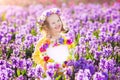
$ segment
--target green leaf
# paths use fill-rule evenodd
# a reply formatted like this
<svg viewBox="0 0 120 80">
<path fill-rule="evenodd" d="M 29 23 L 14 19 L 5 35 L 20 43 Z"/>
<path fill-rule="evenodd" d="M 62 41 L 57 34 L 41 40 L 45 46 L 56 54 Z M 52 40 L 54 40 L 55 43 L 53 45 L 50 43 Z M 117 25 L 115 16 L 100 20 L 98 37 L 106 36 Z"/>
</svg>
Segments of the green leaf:
<svg viewBox="0 0 120 80">
<path fill-rule="evenodd" d="M 23 35 L 22 39 L 22 43 L 25 39 L 25 38 Z"/>
<path fill-rule="evenodd" d="M 118 62 L 119 64 L 120 62 L 120 56 L 119 54 L 117 58 Z"/>
<path fill-rule="evenodd" d="M 12 35 L 12 40 L 15 40 L 15 34 Z"/>
<path fill-rule="evenodd" d="M 6 18 L 6 17 L 5 13 L 2 13 L 2 20 L 3 22 Z"/>
<path fill-rule="evenodd" d="M 85 55 L 86 59 L 92 59 L 93 61 L 94 58 L 92 54 L 90 53 L 89 52 L 90 49 L 87 47 L 86 50 L 86 57 Z"/>
<path fill-rule="evenodd" d="M 93 32 L 93 35 L 98 39 L 100 31 L 98 30 L 97 30 Z"/>
<path fill-rule="evenodd" d="M 20 76 L 20 71 L 21 70 L 17 69 L 17 76 Z"/>
<path fill-rule="evenodd" d="M 101 51 L 101 48 L 99 44 L 98 49 L 98 51 Z"/>
<path fill-rule="evenodd" d="M 86 55 L 86 59 L 92 59 L 93 61 L 94 58 L 92 54 L 91 53 L 87 53 Z"/>
<path fill-rule="evenodd" d="M 89 53 L 89 49 L 90 50 L 87 46 L 86 48 L 86 53 Z"/>
<path fill-rule="evenodd" d="M 101 23 L 104 23 L 105 21 L 105 19 L 101 19 Z"/>
<path fill-rule="evenodd" d="M 105 42 L 104 41 L 103 46 L 106 46 L 108 44 Z"/>
<path fill-rule="evenodd" d="M 114 42 L 113 42 L 111 44 L 113 48 L 118 44 Z"/>
<path fill-rule="evenodd" d="M 12 52 L 13 54 L 13 49 L 9 48 L 8 49 L 6 53 L 7 57 L 8 60 L 10 58 L 11 54 Z"/>
<path fill-rule="evenodd" d="M 111 18 L 109 22 L 112 23 L 113 21 Z"/>
<path fill-rule="evenodd" d="M 78 60 L 79 59 L 79 55 L 77 53 L 73 56 L 75 56 L 75 60 Z"/>
<path fill-rule="evenodd" d="M 38 66 L 37 65 L 34 61 L 32 66 L 34 67 Z"/>
<path fill-rule="evenodd" d="M 24 75 L 26 74 L 26 70 L 22 70 L 21 72 L 23 76 Z"/>
<path fill-rule="evenodd" d="M 25 51 L 26 55 L 26 58 L 30 58 L 29 57 L 31 58 L 32 54 L 34 51 L 34 45 L 32 44 L 28 50 L 28 47 Z"/>
<path fill-rule="evenodd" d="M 37 32 L 33 29 L 32 28 L 31 33 L 34 37 L 35 36 L 37 35 Z"/>
<path fill-rule="evenodd" d="M 15 40 L 15 32 L 12 36 L 12 38 L 10 42 L 11 43 L 13 43 Z"/>
<path fill-rule="evenodd" d="M 45 73 L 43 73 L 42 76 L 43 78 L 47 77 Z"/>
<path fill-rule="evenodd" d="M 2 55 L 2 50 L 0 48 L 0 55 Z"/>
<path fill-rule="evenodd" d="M 58 77 L 57 76 L 55 80 L 61 80 L 62 78 L 62 76 L 60 74 Z"/>
<path fill-rule="evenodd" d="M 14 25 L 15 29 L 17 27 L 15 22 Z"/>
<path fill-rule="evenodd" d="M 79 44 L 80 34 L 78 34 L 75 39 L 75 46 Z"/>
</svg>

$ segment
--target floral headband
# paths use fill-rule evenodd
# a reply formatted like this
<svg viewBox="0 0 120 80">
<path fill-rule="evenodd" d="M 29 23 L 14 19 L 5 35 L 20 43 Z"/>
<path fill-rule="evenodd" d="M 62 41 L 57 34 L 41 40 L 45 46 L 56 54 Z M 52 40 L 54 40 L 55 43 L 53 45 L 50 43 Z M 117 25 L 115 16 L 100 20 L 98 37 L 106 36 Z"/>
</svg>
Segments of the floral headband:
<svg viewBox="0 0 120 80">
<path fill-rule="evenodd" d="M 51 8 L 53 9 L 49 9 L 43 12 L 39 18 L 38 16 L 38 24 L 39 22 L 41 26 L 42 25 L 46 19 L 48 17 L 52 14 L 56 14 L 61 15 L 61 13 L 60 9 L 56 8 Z"/>
</svg>

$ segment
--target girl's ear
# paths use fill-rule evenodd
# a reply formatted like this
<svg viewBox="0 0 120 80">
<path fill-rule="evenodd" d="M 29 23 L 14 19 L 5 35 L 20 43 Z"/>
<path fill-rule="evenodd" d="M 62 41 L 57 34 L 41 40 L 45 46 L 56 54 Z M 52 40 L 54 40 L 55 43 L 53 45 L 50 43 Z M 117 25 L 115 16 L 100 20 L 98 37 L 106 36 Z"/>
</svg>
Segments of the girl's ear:
<svg viewBox="0 0 120 80">
<path fill-rule="evenodd" d="M 49 30 L 47 26 L 45 24 L 42 28 L 44 29 L 42 30 L 48 31 Z"/>
<path fill-rule="evenodd" d="M 49 26 L 49 24 L 47 20 L 47 18 L 44 22 L 43 26 L 42 24 L 43 28 L 43 29 L 48 30 Z"/>
</svg>

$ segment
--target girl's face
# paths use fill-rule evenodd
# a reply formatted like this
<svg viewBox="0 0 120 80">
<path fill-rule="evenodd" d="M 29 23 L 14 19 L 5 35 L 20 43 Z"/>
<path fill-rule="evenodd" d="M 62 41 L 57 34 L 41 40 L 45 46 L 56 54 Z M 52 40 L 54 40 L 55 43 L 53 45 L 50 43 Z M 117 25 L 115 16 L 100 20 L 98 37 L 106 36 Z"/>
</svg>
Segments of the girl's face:
<svg viewBox="0 0 120 80">
<path fill-rule="evenodd" d="M 62 26 L 63 25 L 61 21 L 61 20 L 57 14 L 54 14 L 50 15 L 48 18 L 47 16 L 47 21 L 49 25 L 49 28 L 51 32 L 56 33 L 61 32 Z"/>
</svg>

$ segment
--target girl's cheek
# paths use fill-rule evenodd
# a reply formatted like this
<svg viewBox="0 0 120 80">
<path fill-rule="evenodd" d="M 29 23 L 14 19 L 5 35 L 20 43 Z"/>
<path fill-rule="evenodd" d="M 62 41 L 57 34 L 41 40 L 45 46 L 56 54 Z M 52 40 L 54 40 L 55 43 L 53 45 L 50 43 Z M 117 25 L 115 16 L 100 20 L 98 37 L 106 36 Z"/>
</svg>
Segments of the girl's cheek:
<svg viewBox="0 0 120 80">
<path fill-rule="evenodd" d="M 55 26 L 52 24 L 50 24 L 50 28 L 53 28 Z"/>
<path fill-rule="evenodd" d="M 62 25 L 62 22 L 59 22 L 60 25 Z"/>
<path fill-rule="evenodd" d="M 51 29 L 54 29 L 55 27 L 55 25 L 51 25 Z"/>
<path fill-rule="evenodd" d="M 54 28 L 58 25 L 53 25 L 53 29 Z"/>
</svg>

